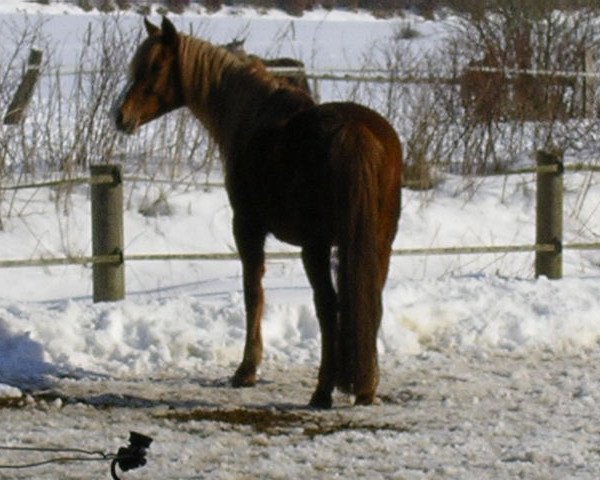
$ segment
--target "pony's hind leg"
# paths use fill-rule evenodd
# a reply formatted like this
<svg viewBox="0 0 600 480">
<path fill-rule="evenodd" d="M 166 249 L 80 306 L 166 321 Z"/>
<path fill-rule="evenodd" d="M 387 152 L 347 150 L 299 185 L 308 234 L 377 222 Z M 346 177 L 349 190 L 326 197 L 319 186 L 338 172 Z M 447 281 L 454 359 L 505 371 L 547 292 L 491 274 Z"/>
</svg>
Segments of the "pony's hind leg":
<svg viewBox="0 0 600 480">
<path fill-rule="evenodd" d="M 244 222 L 238 218 L 234 218 L 234 234 L 243 269 L 243 284 L 246 315 L 246 340 L 244 350 L 243 359 L 232 379 L 232 386 L 237 387 L 246 387 L 255 385 L 257 370 L 262 358 L 263 345 L 261 331 L 261 321 L 264 303 L 264 292 L 262 286 L 262 280 L 265 270 L 264 263 L 265 259 L 264 250 L 265 233 L 257 231 L 255 222 Z"/>
<path fill-rule="evenodd" d="M 376 353 L 374 356 L 364 355 L 363 358 L 369 358 L 368 363 L 360 367 L 355 390 L 356 397 L 355 402 L 358 405 L 370 405 L 378 401 L 375 395 L 379 380 L 379 367 Z M 395 224 L 391 224 L 381 226 L 378 233 L 377 244 L 379 283 L 377 290 L 377 303 L 381 305 L 382 293 L 388 273 L 393 240 L 396 231 Z M 367 347 L 367 351 L 377 352 L 377 332 L 379 328 L 379 320 L 375 329 L 370 336 L 365 336 L 357 348 L 363 348 Z M 398 213 L 392 218 L 397 218 Z M 394 205 L 391 200 L 389 204 Z M 366 343 L 370 341 L 370 346 Z M 361 372 L 366 372 L 361 375 Z"/>
<path fill-rule="evenodd" d="M 314 300 L 322 337 L 322 344 L 321 363 L 319 371 L 318 384 L 309 404 L 315 408 L 332 408 L 332 394 L 337 378 L 338 365 L 337 340 L 338 335 L 337 320 L 337 296 L 333 286 L 330 269 L 330 246 L 304 247 L 302 251 L 302 259 L 308 278 L 313 290 Z"/>
</svg>

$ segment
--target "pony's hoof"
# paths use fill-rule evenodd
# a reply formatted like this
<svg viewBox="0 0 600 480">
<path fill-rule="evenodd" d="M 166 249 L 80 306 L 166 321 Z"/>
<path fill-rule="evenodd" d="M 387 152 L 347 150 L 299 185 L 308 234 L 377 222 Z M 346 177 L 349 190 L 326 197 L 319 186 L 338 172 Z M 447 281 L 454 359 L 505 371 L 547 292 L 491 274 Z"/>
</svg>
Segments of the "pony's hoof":
<svg viewBox="0 0 600 480">
<path fill-rule="evenodd" d="M 256 383 L 256 370 L 252 368 L 245 367 L 244 365 L 241 365 L 236 372 L 233 377 L 231 381 L 232 386 L 235 388 L 253 387 Z"/>
<path fill-rule="evenodd" d="M 357 395 L 355 399 L 355 405 L 358 406 L 381 405 L 381 400 L 373 394 L 363 394 L 365 395 L 360 394 L 362 395 Z"/>
<path fill-rule="evenodd" d="M 317 391 L 312 395 L 309 405 L 311 408 L 318 409 L 331 409 L 332 405 L 332 398 L 331 394 L 326 393 Z"/>
</svg>

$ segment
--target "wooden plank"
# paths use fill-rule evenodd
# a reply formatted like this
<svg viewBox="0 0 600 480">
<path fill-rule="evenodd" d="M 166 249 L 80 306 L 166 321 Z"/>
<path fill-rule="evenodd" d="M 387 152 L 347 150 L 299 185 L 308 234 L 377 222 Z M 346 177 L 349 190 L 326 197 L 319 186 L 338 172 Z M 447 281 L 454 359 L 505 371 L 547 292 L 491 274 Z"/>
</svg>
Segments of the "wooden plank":
<svg viewBox="0 0 600 480">
<path fill-rule="evenodd" d="M 28 62 L 28 67 L 14 96 L 12 101 L 4 118 L 4 125 L 15 125 L 19 124 L 25 119 L 26 111 L 34 92 L 40 73 L 40 69 L 42 58 L 42 50 L 31 49 Z"/>
</svg>

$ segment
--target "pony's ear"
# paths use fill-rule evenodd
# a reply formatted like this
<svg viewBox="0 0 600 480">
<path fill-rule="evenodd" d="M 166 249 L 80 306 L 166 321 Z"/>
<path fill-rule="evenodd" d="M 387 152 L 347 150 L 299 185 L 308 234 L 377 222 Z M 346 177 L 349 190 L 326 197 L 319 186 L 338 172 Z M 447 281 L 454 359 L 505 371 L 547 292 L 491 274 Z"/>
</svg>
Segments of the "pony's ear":
<svg viewBox="0 0 600 480">
<path fill-rule="evenodd" d="M 176 45 L 178 40 L 178 33 L 175 26 L 173 24 L 167 17 L 163 16 L 162 24 L 161 26 L 163 38 L 163 42 L 167 45 Z"/>
<path fill-rule="evenodd" d="M 160 28 L 151 23 L 145 16 L 144 18 L 144 25 L 149 36 L 159 35 L 161 33 Z"/>
</svg>

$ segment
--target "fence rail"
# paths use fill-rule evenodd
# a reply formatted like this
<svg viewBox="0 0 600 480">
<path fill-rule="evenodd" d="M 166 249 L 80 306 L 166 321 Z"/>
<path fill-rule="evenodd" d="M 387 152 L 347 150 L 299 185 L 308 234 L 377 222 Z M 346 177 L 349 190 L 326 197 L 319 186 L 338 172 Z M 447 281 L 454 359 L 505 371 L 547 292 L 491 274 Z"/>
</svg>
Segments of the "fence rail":
<svg viewBox="0 0 600 480">
<path fill-rule="evenodd" d="M 122 186 L 124 181 L 153 180 L 139 177 L 123 176 L 120 167 L 112 165 L 92 166 L 90 177 L 51 181 L 6 187 L 2 189 L 38 188 L 55 186 L 67 183 L 76 184 L 89 184 L 92 189 L 92 255 L 74 257 L 0 260 L 0 268 L 63 266 L 68 265 L 92 265 L 94 281 L 94 301 L 121 300 L 125 296 L 124 263 L 134 261 L 232 261 L 240 259 L 236 252 L 210 253 L 185 253 L 125 254 L 123 244 L 123 203 Z M 536 254 L 535 270 L 536 276 L 543 275 L 553 279 L 562 277 L 562 252 L 569 250 L 600 250 L 600 243 L 577 243 L 562 245 L 562 178 L 564 171 L 600 171 L 599 167 L 580 164 L 563 167 L 561 155 L 556 153 L 538 152 L 537 167 L 514 170 L 504 174 L 537 173 L 536 241 L 532 244 L 484 246 L 457 246 L 426 248 L 406 248 L 392 250 L 392 256 L 462 255 L 503 254 L 525 252 L 532 252 Z M 268 260 L 300 259 L 300 251 L 286 252 L 268 252 L 266 256 Z M 219 182 L 210 186 L 223 186 Z"/>
<path fill-rule="evenodd" d="M 278 67 L 266 66 L 267 70 L 276 76 L 301 76 L 313 80 L 336 81 L 356 81 L 398 83 L 458 83 L 457 77 L 450 76 L 445 78 L 421 72 L 398 74 L 390 74 L 390 70 L 362 68 L 352 69 L 321 69 L 302 67 Z M 485 73 L 499 73 L 509 76 L 517 76 L 521 75 L 566 78 L 600 78 L 600 72 L 594 71 L 537 69 L 526 69 L 479 66 L 481 67 L 467 66 L 464 71 L 473 71 Z M 106 70 L 77 68 L 69 69 L 55 69 L 43 70 L 37 65 L 29 68 L 40 70 L 42 77 L 68 76 L 87 75 L 93 75 L 101 73 L 108 73 L 121 74 L 121 70 Z"/>
<path fill-rule="evenodd" d="M 111 183 L 114 178 L 110 175 L 96 177 L 77 177 L 26 183 L 22 183 L 11 185 L 0 185 L 0 191 L 13 191 L 27 189 L 53 188 L 54 187 Z M 600 173 L 600 165 L 585 163 L 580 163 L 576 164 L 571 164 L 560 167 L 555 165 L 531 167 L 526 167 L 508 170 L 502 172 L 484 173 L 478 177 L 507 176 L 543 173 L 557 173 L 561 168 L 566 172 L 589 172 Z M 123 175 L 123 182 L 138 182 L 162 184 L 176 185 L 188 187 L 203 188 L 225 188 L 224 182 L 194 181 L 176 179 L 156 178 L 148 176 L 132 175 Z M 410 187 L 413 183 L 405 180 L 403 186 Z M 420 184 L 420 181 L 414 181 L 415 185 Z"/>
<path fill-rule="evenodd" d="M 441 84 L 456 85 L 461 83 L 461 75 L 442 76 L 420 71 L 398 72 L 381 69 L 321 69 L 301 67 L 276 67 L 268 66 L 267 68 L 274 76 L 299 76 L 316 82 L 325 81 L 358 82 L 406 84 Z M 41 67 L 42 51 L 31 49 L 28 67 L 23 77 L 7 113 L 4 119 L 5 124 L 14 125 L 20 123 L 25 117 L 27 107 L 32 97 L 34 89 L 40 77 L 47 77 L 104 74 L 108 73 L 117 74 L 122 72 L 106 70 L 75 68 L 69 70 L 63 69 L 45 69 Z M 516 78 L 520 76 L 524 76 L 570 79 L 582 79 L 590 82 L 590 88 L 594 88 L 600 78 L 600 72 L 591 70 L 593 64 L 587 55 L 584 70 L 566 70 L 526 69 L 482 66 L 466 66 L 463 72 L 477 72 L 495 74 L 501 74 L 506 78 Z"/>
<path fill-rule="evenodd" d="M 239 255 L 234 252 L 223 252 L 221 253 L 191 253 L 121 254 L 86 256 L 76 256 L 6 260 L 0 260 L 0 268 L 40 267 L 57 266 L 70 266 L 115 263 L 122 260 L 126 262 L 135 261 L 232 261 L 239 260 Z M 420 256 L 490 254 L 553 252 L 557 249 L 555 244 L 515 244 L 513 245 L 483 246 L 460 246 L 395 249 L 390 253 L 394 256 Z M 600 250 L 600 242 L 594 243 L 575 243 L 562 245 L 562 251 L 575 251 Z M 292 251 L 288 252 L 266 252 L 266 260 L 280 260 L 301 259 L 300 251 Z"/>
<path fill-rule="evenodd" d="M 109 255 L 83 256 L 76 256 L 6 260 L 0 260 L 0 268 L 42 267 L 57 266 L 70 266 L 117 263 L 122 260 L 126 262 L 147 261 L 234 261 L 239 260 L 239 255 L 234 252 L 223 252 L 221 253 L 172 253 Z M 514 245 L 482 246 L 461 246 L 395 249 L 390 253 L 394 256 L 419 256 L 500 254 L 515 253 L 556 252 L 556 244 L 516 244 Z M 573 251 L 600 250 L 600 242 L 595 243 L 577 243 L 561 245 L 563 251 Z M 266 252 L 266 260 L 286 260 L 301 259 L 300 251 L 290 252 Z"/>
<path fill-rule="evenodd" d="M 83 265 L 98 264 L 108 264 L 117 262 L 121 260 L 122 256 L 118 255 L 99 255 L 97 256 L 80 256 L 74 257 L 70 256 L 66 257 L 39 258 L 7 260 L 0 260 L 0 268 L 38 267 Z"/>
</svg>

